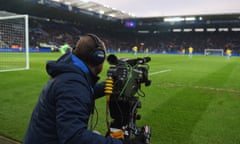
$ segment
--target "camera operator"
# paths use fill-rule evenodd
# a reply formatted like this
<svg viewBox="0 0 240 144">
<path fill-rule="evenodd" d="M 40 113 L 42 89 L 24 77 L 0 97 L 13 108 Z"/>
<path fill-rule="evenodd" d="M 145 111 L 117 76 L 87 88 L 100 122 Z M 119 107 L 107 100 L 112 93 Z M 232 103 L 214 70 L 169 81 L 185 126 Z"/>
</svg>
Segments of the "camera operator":
<svg viewBox="0 0 240 144">
<path fill-rule="evenodd" d="M 95 133 L 91 130 L 88 130 L 88 122 L 94 110 L 94 103 L 95 99 L 104 96 L 104 82 L 100 83 L 96 83 L 99 79 L 98 75 L 102 70 L 104 61 L 106 56 L 104 43 L 95 34 L 87 34 L 79 39 L 74 50 L 61 56 L 57 61 L 49 61 L 46 66 L 47 72 L 51 77 L 43 89 L 39 97 L 39 99 L 32 114 L 30 122 L 24 138 L 23 144 L 123 144 L 141 144 L 141 136 L 128 141 L 101 135 Z"/>
</svg>

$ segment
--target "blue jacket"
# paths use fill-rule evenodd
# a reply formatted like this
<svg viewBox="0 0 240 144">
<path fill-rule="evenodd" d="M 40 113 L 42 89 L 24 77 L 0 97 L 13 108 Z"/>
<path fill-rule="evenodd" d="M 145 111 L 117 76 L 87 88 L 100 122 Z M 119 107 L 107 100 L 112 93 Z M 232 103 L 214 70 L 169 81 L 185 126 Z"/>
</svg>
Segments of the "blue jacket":
<svg viewBox="0 0 240 144">
<path fill-rule="evenodd" d="M 88 125 L 89 118 L 94 109 L 94 101 L 95 99 L 104 95 L 104 83 L 96 84 L 96 83 L 99 78 L 91 74 L 91 73 L 85 64 L 79 59 L 75 55 L 68 53 L 59 58 L 57 61 L 48 62 L 46 67 L 47 71 L 51 78 L 43 89 L 39 97 L 39 99 L 34 110 L 32 114 L 31 120 L 24 139 L 23 144 L 122 144 L 121 140 L 116 139 L 99 135 L 87 129 Z"/>
</svg>

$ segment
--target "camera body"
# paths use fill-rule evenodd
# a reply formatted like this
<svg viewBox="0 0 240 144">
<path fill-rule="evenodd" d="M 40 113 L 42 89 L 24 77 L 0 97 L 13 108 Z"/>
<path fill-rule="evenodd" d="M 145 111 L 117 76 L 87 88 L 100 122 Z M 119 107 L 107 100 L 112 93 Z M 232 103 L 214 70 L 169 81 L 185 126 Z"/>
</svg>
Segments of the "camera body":
<svg viewBox="0 0 240 144">
<path fill-rule="evenodd" d="M 113 120 L 111 123 L 111 128 L 115 128 L 123 130 L 126 138 L 131 138 L 138 135 L 143 132 L 143 128 L 139 129 L 136 124 L 136 120 L 138 120 L 142 117 L 137 113 L 137 109 L 141 108 L 141 102 L 139 101 L 139 97 L 144 97 L 145 95 L 143 91 L 141 91 L 141 85 L 145 83 L 145 86 L 150 86 L 151 82 L 148 78 L 148 74 L 149 66 L 145 63 L 147 63 L 151 60 L 150 57 L 131 59 L 123 58 L 125 59 L 119 59 L 114 55 L 109 55 L 107 60 L 111 66 L 108 70 L 107 76 L 113 80 L 113 89 L 112 93 L 110 97 L 109 107 L 110 111 L 110 115 Z M 150 141 L 150 133 L 146 135 L 146 141 Z M 145 126 L 147 129 L 151 129 L 149 127 Z"/>
</svg>

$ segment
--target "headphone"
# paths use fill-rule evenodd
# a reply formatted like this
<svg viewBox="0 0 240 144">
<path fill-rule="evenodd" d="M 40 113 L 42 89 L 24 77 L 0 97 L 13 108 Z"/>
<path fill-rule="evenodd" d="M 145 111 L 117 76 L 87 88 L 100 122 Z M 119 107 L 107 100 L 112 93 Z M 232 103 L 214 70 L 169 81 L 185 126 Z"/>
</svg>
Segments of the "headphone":
<svg viewBox="0 0 240 144">
<path fill-rule="evenodd" d="M 87 34 L 87 36 L 90 36 L 95 42 L 97 46 L 96 48 L 92 50 L 88 56 L 89 58 L 90 63 L 95 66 L 102 64 L 104 62 L 106 55 L 106 54 L 102 47 L 100 38 L 94 34 Z"/>
</svg>

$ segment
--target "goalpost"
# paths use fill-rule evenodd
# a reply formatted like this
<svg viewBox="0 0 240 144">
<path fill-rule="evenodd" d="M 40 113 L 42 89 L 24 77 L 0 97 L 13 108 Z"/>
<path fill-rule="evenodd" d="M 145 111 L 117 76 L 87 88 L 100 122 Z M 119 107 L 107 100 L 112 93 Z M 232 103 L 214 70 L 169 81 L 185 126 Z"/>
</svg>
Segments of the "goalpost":
<svg viewBox="0 0 240 144">
<path fill-rule="evenodd" d="M 210 55 L 214 55 L 223 56 L 224 54 L 224 50 L 222 49 L 204 49 L 204 55 L 206 56 Z"/>
<path fill-rule="evenodd" d="M 0 17 L 0 72 L 11 71 L 21 70 L 25 70 L 30 68 L 29 63 L 29 36 L 28 15 L 15 15 L 13 16 L 8 16 Z"/>
</svg>

